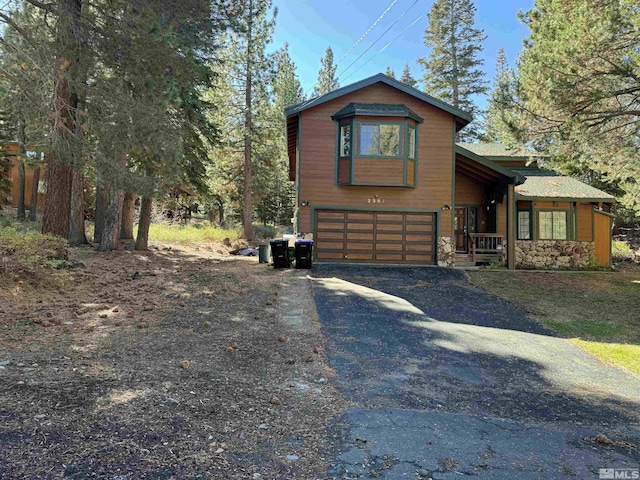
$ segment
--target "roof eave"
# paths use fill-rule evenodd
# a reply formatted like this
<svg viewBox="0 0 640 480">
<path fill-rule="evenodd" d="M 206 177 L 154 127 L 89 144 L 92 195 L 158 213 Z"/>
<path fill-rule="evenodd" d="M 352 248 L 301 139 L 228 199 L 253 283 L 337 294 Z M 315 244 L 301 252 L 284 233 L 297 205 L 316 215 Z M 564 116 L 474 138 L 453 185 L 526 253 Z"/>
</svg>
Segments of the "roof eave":
<svg viewBox="0 0 640 480">
<path fill-rule="evenodd" d="M 550 201 L 562 201 L 585 202 L 590 203 L 594 202 L 611 203 L 615 203 L 616 201 L 615 197 L 587 197 L 565 196 L 530 195 L 522 194 L 516 192 L 515 196 L 517 200 L 540 200 L 542 199 Z"/>
<path fill-rule="evenodd" d="M 469 113 L 459 109 L 405 84 L 383 74 L 376 74 L 353 84 L 340 88 L 319 97 L 296 104 L 285 108 L 285 115 L 289 116 L 302 111 L 308 109 L 379 82 L 384 83 L 388 85 L 445 111 L 452 114 L 456 118 L 456 122 L 461 128 L 471 122 L 473 118 Z"/>
</svg>

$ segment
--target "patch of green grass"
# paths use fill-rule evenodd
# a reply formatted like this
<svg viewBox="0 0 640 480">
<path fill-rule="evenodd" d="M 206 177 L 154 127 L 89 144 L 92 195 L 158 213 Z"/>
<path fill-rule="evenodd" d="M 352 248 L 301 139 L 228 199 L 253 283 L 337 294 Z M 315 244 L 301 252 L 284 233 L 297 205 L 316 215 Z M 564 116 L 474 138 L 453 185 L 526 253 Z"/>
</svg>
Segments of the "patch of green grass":
<svg viewBox="0 0 640 480">
<path fill-rule="evenodd" d="M 606 362 L 622 366 L 633 372 L 640 374 L 640 345 L 622 344 L 608 343 L 589 341 L 574 338 L 573 342 L 580 347 L 596 356 Z"/>
<path fill-rule="evenodd" d="M 640 318 L 637 313 L 640 309 L 640 271 L 626 271 L 607 273 L 566 273 L 469 271 L 469 276 L 475 284 L 525 309 L 544 325 L 563 337 L 571 338 L 573 342 L 605 361 L 619 365 L 640 374 Z"/>
<path fill-rule="evenodd" d="M 188 225 L 179 225 L 164 223 L 156 223 L 150 225 L 149 238 L 150 241 L 184 244 L 198 243 L 210 241 L 222 241 L 225 237 L 233 241 L 239 239 L 239 234 L 238 230 L 222 229 L 207 223 L 203 223 Z"/>
</svg>

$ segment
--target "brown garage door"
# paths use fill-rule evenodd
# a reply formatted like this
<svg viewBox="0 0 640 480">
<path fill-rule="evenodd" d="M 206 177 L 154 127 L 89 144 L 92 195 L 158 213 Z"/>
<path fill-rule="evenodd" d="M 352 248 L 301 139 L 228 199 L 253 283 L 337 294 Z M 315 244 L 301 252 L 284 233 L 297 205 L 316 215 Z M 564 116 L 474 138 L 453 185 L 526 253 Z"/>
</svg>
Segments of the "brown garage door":
<svg viewBox="0 0 640 480">
<path fill-rule="evenodd" d="M 314 232 L 316 259 L 320 261 L 352 261 L 423 264 L 435 264 L 435 249 L 436 213 L 396 212 L 317 210 L 315 214 L 315 232 Z"/>
</svg>

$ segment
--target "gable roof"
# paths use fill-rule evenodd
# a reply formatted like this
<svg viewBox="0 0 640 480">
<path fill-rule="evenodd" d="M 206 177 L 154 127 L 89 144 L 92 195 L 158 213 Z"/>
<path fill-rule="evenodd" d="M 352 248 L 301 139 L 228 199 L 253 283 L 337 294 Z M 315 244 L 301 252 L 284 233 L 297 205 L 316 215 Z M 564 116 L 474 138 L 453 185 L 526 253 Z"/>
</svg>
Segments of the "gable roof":
<svg viewBox="0 0 640 480">
<path fill-rule="evenodd" d="M 587 201 L 592 201 L 615 202 L 615 197 L 609 194 L 587 184 L 575 178 L 561 175 L 556 172 L 548 170 L 543 170 L 536 168 L 518 168 L 513 170 L 527 178 L 523 184 L 515 187 L 515 192 L 518 198 L 523 199 L 537 199 L 541 198 L 552 199 L 569 199 Z"/>
<path fill-rule="evenodd" d="M 350 104 L 335 113 L 331 118 L 334 120 L 338 120 L 342 118 L 357 115 L 383 116 L 398 117 L 408 117 L 413 119 L 420 124 L 425 120 L 405 105 L 381 104 L 350 103 Z"/>
<path fill-rule="evenodd" d="M 467 158 L 505 176 L 513 180 L 516 185 L 525 182 L 525 176 L 512 169 L 509 169 L 496 163 L 461 146 L 461 144 L 455 144 L 455 153 Z"/>
<path fill-rule="evenodd" d="M 449 104 L 405 84 L 386 75 L 380 73 L 347 86 L 339 88 L 333 91 L 316 98 L 305 101 L 285 108 L 285 113 L 287 117 L 332 100 L 377 83 L 383 83 L 447 112 L 451 114 L 455 117 L 458 128 L 462 128 L 472 121 L 472 115 Z"/>
</svg>

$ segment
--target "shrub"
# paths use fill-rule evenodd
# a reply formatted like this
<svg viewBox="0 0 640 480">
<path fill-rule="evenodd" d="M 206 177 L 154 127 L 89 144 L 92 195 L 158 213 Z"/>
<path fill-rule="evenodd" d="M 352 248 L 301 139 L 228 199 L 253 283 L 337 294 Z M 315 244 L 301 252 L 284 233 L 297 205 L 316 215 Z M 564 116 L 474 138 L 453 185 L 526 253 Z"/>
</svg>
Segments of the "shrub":
<svg viewBox="0 0 640 480">
<path fill-rule="evenodd" d="M 617 262 L 631 260 L 633 259 L 633 253 L 631 248 L 627 242 L 614 240 L 612 243 L 612 260 Z"/>
</svg>

